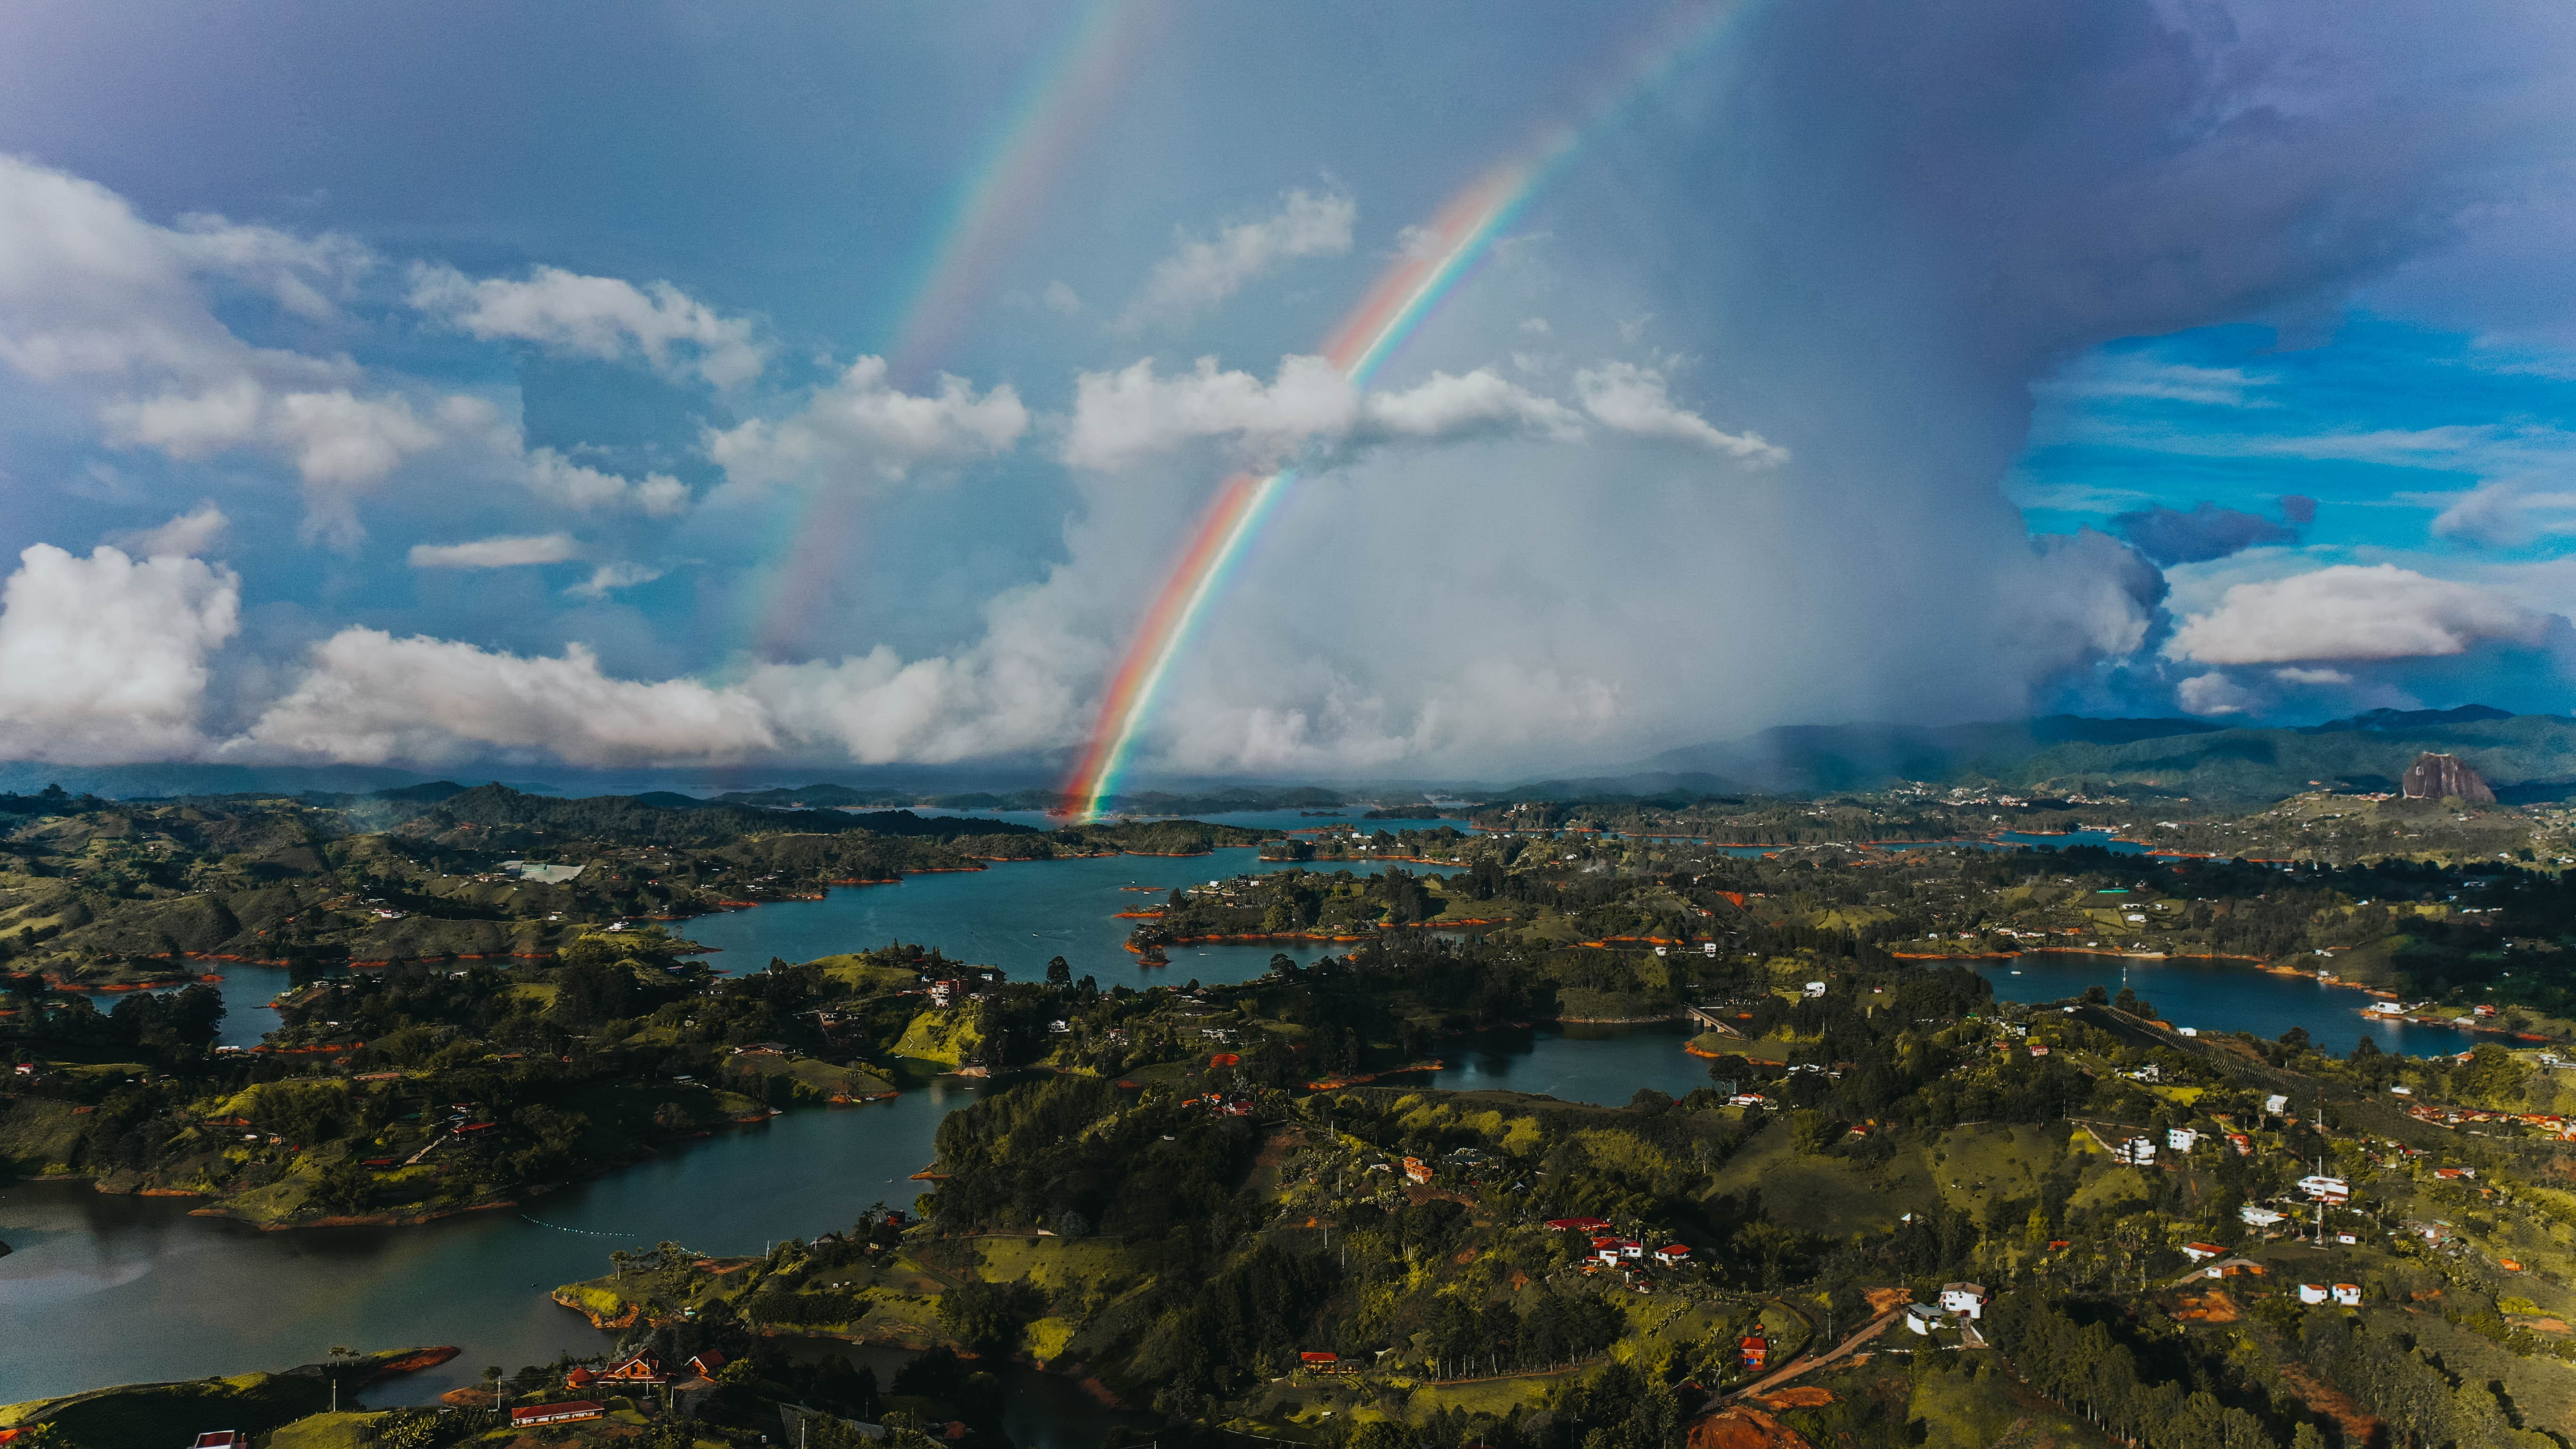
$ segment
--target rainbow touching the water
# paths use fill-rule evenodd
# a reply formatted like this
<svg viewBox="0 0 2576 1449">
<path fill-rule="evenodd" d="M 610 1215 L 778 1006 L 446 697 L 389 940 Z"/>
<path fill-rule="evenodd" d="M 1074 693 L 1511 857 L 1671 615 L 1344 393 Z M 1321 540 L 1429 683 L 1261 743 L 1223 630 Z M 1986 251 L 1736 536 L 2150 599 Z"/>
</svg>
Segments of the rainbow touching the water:
<svg viewBox="0 0 2576 1449">
<path fill-rule="evenodd" d="M 1031 75 L 975 164 L 961 171 L 941 210 L 942 219 L 908 273 L 907 296 L 884 352 L 892 385 L 913 391 L 942 367 L 977 308 L 991 299 L 1004 266 L 1036 224 L 1069 162 L 1115 99 L 1153 27 L 1151 0 L 1092 0 Z M 862 501 L 851 490 L 825 488 L 782 511 L 776 544 L 788 556 L 746 610 L 754 652 L 766 654 L 795 634 L 812 614 L 853 543 Z"/>
<path fill-rule="evenodd" d="M 1356 384 L 1363 387 L 1482 259 L 1494 238 L 1538 195 L 1548 181 L 1635 98 L 1651 91 L 1720 34 L 1737 7 L 1721 4 L 1683 8 L 1632 51 L 1618 83 L 1580 126 L 1555 127 L 1524 155 L 1484 173 L 1445 204 L 1326 340 L 1321 353 Z M 1064 792 L 1063 812 L 1077 820 L 1098 819 L 1127 768 L 1168 673 L 1203 625 L 1250 544 L 1297 480 L 1298 472 L 1292 466 L 1263 476 L 1239 475 L 1225 480 L 1153 601 L 1106 688 L 1098 718 Z"/>
</svg>

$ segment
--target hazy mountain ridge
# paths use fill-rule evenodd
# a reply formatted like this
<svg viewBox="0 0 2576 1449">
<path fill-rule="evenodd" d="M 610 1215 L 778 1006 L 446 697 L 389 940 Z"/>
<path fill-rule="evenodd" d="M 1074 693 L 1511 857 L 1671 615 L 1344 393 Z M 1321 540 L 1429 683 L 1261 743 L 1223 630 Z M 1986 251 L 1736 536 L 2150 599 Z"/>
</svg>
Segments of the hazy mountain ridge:
<svg viewBox="0 0 2576 1449">
<path fill-rule="evenodd" d="M 1998 772 L 2051 746 L 2070 742 L 2121 743 L 2217 731 L 2225 727 L 2190 719 L 2103 719 L 2055 714 L 2023 721 L 1996 721 L 1937 726 L 1872 723 L 1778 726 L 1734 741 L 1710 743 L 1667 751 L 1616 773 L 1621 776 L 1712 777 L 1729 785 L 1723 793 L 1793 793 L 1874 788 L 1901 780 L 1945 781 L 1971 772 Z"/>
<path fill-rule="evenodd" d="M 2360 728 L 2320 733 L 2291 729 L 2232 729 L 2194 736 L 2146 740 L 2118 745 L 2068 744 L 2035 753 L 1994 778 L 2019 785 L 2086 780 L 2125 787 L 2142 786 L 2177 794 L 2276 798 L 2320 785 L 2357 792 L 2395 791 L 2407 766 L 2423 751 L 2456 754 L 2487 780 L 2506 804 L 2576 796 L 2576 721 L 2556 715 L 2479 717 L 2462 722 L 2391 729 Z"/>
</svg>

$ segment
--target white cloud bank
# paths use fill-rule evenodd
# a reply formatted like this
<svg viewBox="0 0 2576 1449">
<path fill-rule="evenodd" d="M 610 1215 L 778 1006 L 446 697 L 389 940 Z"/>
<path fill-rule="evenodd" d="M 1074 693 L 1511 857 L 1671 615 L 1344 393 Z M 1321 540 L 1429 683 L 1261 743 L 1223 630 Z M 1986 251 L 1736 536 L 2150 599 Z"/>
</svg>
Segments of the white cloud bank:
<svg viewBox="0 0 2576 1449">
<path fill-rule="evenodd" d="M 584 275 L 549 266 L 536 266 L 526 280 L 470 279 L 452 267 L 421 263 L 412 270 L 411 305 L 481 340 L 521 340 L 556 351 L 608 361 L 641 360 L 668 378 L 693 373 L 719 388 L 734 388 L 759 376 L 768 357 L 751 319 L 725 316 L 664 280 L 640 288 L 622 279 Z"/>
<path fill-rule="evenodd" d="M 2283 665 L 2317 661 L 2379 661 L 2460 655 L 2482 641 L 2536 641 L 2548 620 L 2487 589 L 2434 578 L 2387 563 L 2373 566 L 2340 565 L 2275 581 L 2237 584 L 2229 588 L 2214 609 L 2184 619 L 2164 648 L 2167 657 L 2216 665 Z"/>
<path fill-rule="evenodd" d="M 310 671 L 294 689 L 267 709 L 244 736 L 224 747 L 233 756 L 375 763 L 396 760 L 449 762 L 508 752 L 550 756 L 572 764 L 594 766 L 737 759 L 774 748 L 779 741 L 757 701 L 692 680 L 641 682 L 609 678 L 588 649 L 571 644 L 560 657 L 524 657 L 426 637 L 399 638 L 375 629 L 351 627 L 314 646 Z"/>
<path fill-rule="evenodd" d="M 1570 442 L 1586 437 L 1585 421 L 1617 432 L 1701 446 L 1750 465 L 1776 464 L 1788 455 L 1754 434 L 1730 435 L 1670 401 L 1660 373 L 1621 362 L 1577 374 L 1582 413 L 1482 368 L 1458 376 L 1440 372 L 1404 391 L 1364 393 L 1339 369 L 1318 355 L 1289 355 L 1267 383 L 1247 371 L 1222 370 L 1214 357 L 1201 357 L 1191 371 L 1161 376 L 1150 357 L 1115 372 L 1085 372 L 1077 378 L 1075 409 L 1060 456 L 1072 466 L 1111 472 L 1206 438 L 1225 442 L 1245 465 L 1273 466 L 1312 440 L 1356 444 L 1511 436 Z"/>
<path fill-rule="evenodd" d="M 0 750 L 8 756 L 76 763 L 187 757 L 199 750 L 198 718 L 209 675 L 208 658 L 239 629 L 239 583 L 230 569 L 171 554 L 137 561 L 114 547 L 100 546 L 86 560 L 42 543 L 21 551 L 19 566 L 0 590 Z"/>
<path fill-rule="evenodd" d="M 1223 302 L 1254 280 L 1288 260 L 1345 254 L 1351 247 L 1356 208 L 1350 197 L 1336 193 L 1314 194 L 1300 188 L 1286 193 L 1275 215 L 1225 226 L 1213 240 L 1179 234 L 1176 252 L 1156 265 L 1122 323 L 1130 327 L 1149 321 L 1179 319 Z"/>
<path fill-rule="evenodd" d="M 943 374 L 936 394 L 908 394 L 890 384 L 886 360 L 870 355 L 856 360 L 836 381 L 815 391 L 803 410 L 779 422 L 753 418 L 729 430 L 708 432 L 704 441 L 710 457 L 724 468 L 730 483 L 752 487 L 781 483 L 831 483 L 861 472 L 889 482 L 924 463 L 960 461 L 1003 453 L 1013 447 L 1029 426 L 1029 414 L 1013 388 L 1004 383 L 978 396 L 966 380 Z"/>
</svg>

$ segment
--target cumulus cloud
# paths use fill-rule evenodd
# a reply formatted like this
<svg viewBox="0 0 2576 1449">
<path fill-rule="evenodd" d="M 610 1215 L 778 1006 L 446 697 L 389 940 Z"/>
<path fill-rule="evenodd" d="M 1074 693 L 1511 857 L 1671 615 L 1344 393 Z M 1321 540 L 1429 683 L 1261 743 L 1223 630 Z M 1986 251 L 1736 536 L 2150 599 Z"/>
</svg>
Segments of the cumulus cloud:
<svg viewBox="0 0 2576 1449">
<path fill-rule="evenodd" d="M 168 554 L 137 561 L 114 547 L 100 546 L 86 560 L 50 545 L 38 544 L 21 551 L 18 568 L 0 590 L 0 748 L 11 756 L 78 763 L 186 757 L 199 748 L 198 722 L 209 675 L 209 659 L 239 628 L 239 583 L 232 571 L 191 558 Z"/>
<path fill-rule="evenodd" d="M 1476 434 L 1521 433 L 1562 441 L 1577 441 L 1584 436 L 1580 415 L 1560 402 L 1530 392 L 1486 369 L 1476 369 L 1460 377 L 1436 371 L 1430 379 L 1402 392 L 1368 394 L 1362 400 L 1362 435 L 1434 439 Z"/>
<path fill-rule="evenodd" d="M 2149 558 L 2162 565 L 2204 562 L 2221 558 L 2255 546 L 2296 542 L 2297 529 L 2252 513 L 2220 507 L 2204 499 L 2187 512 L 2160 505 L 2119 514 L 2111 520 L 2113 529 Z M 2313 517 L 2312 503 L 2307 512 Z"/>
<path fill-rule="evenodd" d="M 94 403 L 110 446 L 149 448 L 185 462 L 244 447 L 270 450 L 294 464 L 308 499 L 307 534 L 346 544 L 358 535 L 353 500 L 380 482 L 404 457 L 435 445 L 440 436 L 397 390 L 371 385 L 346 357 L 315 357 L 245 342 L 216 317 L 209 282 L 230 279 L 268 296 L 288 313 L 327 319 L 374 260 L 363 246 L 333 234 L 307 237 L 195 215 L 174 229 L 146 221 L 115 193 L 80 178 L 0 155 L 0 365 Z"/>
<path fill-rule="evenodd" d="M 113 402 L 101 410 L 111 445 L 150 448 L 175 459 L 196 460 L 232 448 L 265 445 L 292 461 L 303 483 L 309 510 L 303 532 L 346 548 L 363 535 L 356 514 L 356 499 L 382 483 L 406 457 L 443 441 L 403 397 L 362 397 L 347 389 L 274 392 L 253 377 L 242 376 L 195 394 L 170 393 L 146 400 Z"/>
<path fill-rule="evenodd" d="M 568 534 L 558 532 L 531 536 L 498 536 L 446 545 L 416 544 L 409 549 L 408 560 L 412 567 L 430 569 L 493 569 L 558 563 L 580 556 L 579 544 Z"/>
<path fill-rule="evenodd" d="M 372 261 L 362 246 L 339 237 L 302 238 L 199 216 L 174 229 L 144 221 L 120 195 L 87 180 L 0 153 L 0 364 L 40 381 L 163 376 L 207 383 L 257 364 L 326 377 L 333 365 L 247 346 L 217 319 L 199 282 L 209 274 L 239 277 L 305 315 L 322 315 Z"/>
<path fill-rule="evenodd" d="M 2271 671 L 2271 677 L 2282 682 L 2295 685 L 2317 687 L 2330 687 L 2347 685 L 2353 682 L 2353 676 L 2343 671 L 2329 668 L 2285 667 Z"/>
<path fill-rule="evenodd" d="M 779 741 L 757 700 L 688 679 L 642 682 L 610 678 L 589 650 L 574 643 L 559 657 L 525 657 L 427 637 L 398 638 L 380 630 L 350 627 L 314 646 L 306 676 L 224 749 L 236 756 L 367 763 L 391 761 L 452 762 L 501 754 L 548 756 L 581 766 L 624 766 L 737 759 L 774 748 Z"/>
<path fill-rule="evenodd" d="M 2430 527 L 2434 536 L 2476 546 L 2517 547 L 2541 537 L 2576 533 L 2576 493 L 2511 479 L 2486 481 L 2465 492 L 2433 496 L 2425 500 L 2444 503 Z"/>
<path fill-rule="evenodd" d="M 607 508 L 633 508 L 650 517 L 670 517 L 686 511 L 692 498 L 688 486 L 672 475 L 652 472 L 639 482 L 568 460 L 554 449 L 539 447 L 526 455 L 526 480 L 531 489 L 546 498 L 583 511 Z"/>
<path fill-rule="evenodd" d="M 230 521 L 217 505 L 208 500 L 194 510 L 177 515 L 157 527 L 115 535 L 110 541 L 135 557 L 187 557 L 202 554 L 214 546 L 227 532 Z"/>
<path fill-rule="evenodd" d="M 753 418 L 730 430 L 710 431 L 704 445 L 734 484 L 754 486 L 785 482 L 838 483 L 861 471 L 891 482 L 922 463 L 963 461 L 1009 451 L 1028 428 L 1030 416 L 1013 388 L 1005 383 L 978 395 L 967 380 L 943 374 L 936 394 L 908 394 L 890 384 L 885 359 L 870 356 L 858 359 L 834 382 L 813 392 L 803 410 L 779 422 Z"/>
<path fill-rule="evenodd" d="M 1350 248 L 1356 205 L 1348 195 L 1293 190 L 1286 193 L 1275 215 L 1226 225 L 1213 240 L 1179 234 L 1176 254 L 1158 263 L 1123 319 L 1126 325 L 1180 318 L 1223 302 L 1249 283 L 1287 260 L 1345 254 Z"/>
<path fill-rule="evenodd" d="M 2194 715 L 2215 716 L 2245 713 L 2255 704 L 2255 697 L 2223 673 L 2213 671 L 2184 679 L 2177 685 L 2176 698 L 2181 708 Z"/>
<path fill-rule="evenodd" d="M 1082 300 L 1072 287 L 1059 279 L 1048 283 L 1041 295 L 1041 303 L 1051 311 L 1064 316 L 1078 315 L 1083 309 Z"/>
<path fill-rule="evenodd" d="M 1162 377 L 1149 357 L 1116 372 L 1079 374 L 1073 417 L 1062 450 L 1063 461 L 1080 468 L 1115 470 L 1197 439 L 1225 437 L 1238 443 L 1249 462 L 1274 461 L 1307 439 L 1346 433 L 1358 416 L 1358 393 L 1345 375 L 1322 356 L 1294 355 L 1283 358 L 1272 383 L 1240 370 L 1220 370 L 1215 357 L 1201 357 L 1190 372 Z"/>
<path fill-rule="evenodd" d="M 1348 441 L 1359 445 L 1400 439 L 1435 440 L 1516 433 L 1563 441 L 1582 437 L 1581 419 L 1571 408 L 1523 388 L 1484 368 L 1458 377 L 1442 372 L 1404 391 L 1363 394 L 1340 370 L 1318 355 L 1290 355 L 1267 383 L 1245 370 L 1221 370 L 1214 357 L 1201 357 L 1190 372 L 1159 376 L 1151 358 L 1111 373 L 1083 373 L 1078 377 L 1074 413 L 1060 456 L 1075 467 L 1106 471 L 1124 468 L 1200 440 L 1221 439 L 1245 465 L 1272 466 L 1311 441 Z"/>
<path fill-rule="evenodd" d="M 1586 412 L 1598 423 L 1620 432 L 1700 446 L 1754 465 L 1774 465 L 1786 460 L 1788 453 L 1754 433 L 1731 434 L 1720 430 L 1698 414 L 1679 407 L 1669 399 L 1665 378 L 1658 371 L 1623 362 L 1612 362 L 1576 373 L 1576 390 Z"/>
<path fill-rule="evenodd" d="M 2496 593 L 2387 564 L 2340 565 L 2275 581 L 2230 586 L 2215 609 L 2185 618 L 2164 648 L 2168 657 L 2218 665 L 2291 664 L 2319 661 L 2377 661 L 2459 655 L 2482 641 L 2537 641 L 2548 620 Z"/>
<path fill-rule="evenodd" d="M 622 279 L 584 275 L 541 264 L 525 280 L 470 279 L 452 267 L 425 263 L 413 267 L 410 302 L 416 308 L 479 339 L 524 341 L 559 352 L 611 361 L 640 360 L 667 377 L 693 373 L 719 388 L 732 388 L 751 381 L 764 369 L 767 353 L 750 318 L 725 316 L 664 280 L 640 288 Z"/>
<path fill-rule="evenodd" d="M 221 750 L 233 757 L 357 763 L 449 763 L 501 754 L 599 766 L 736 760 L 791 749 L 833 751 L 862 763 L 957 760 L 1068 743 L 1078 702 L 1053 659 L 991 642 L 960 657 L 904 661 L 884 647 L 838 661 L 759 665 L 736 684 L 716 685 L 688 678 L 647 681 L 614 678 L 578 643 L 553 658 L 516 655 L 452 641 L 351 627 L 315 646 L 301 682 Z"/>
</svg>

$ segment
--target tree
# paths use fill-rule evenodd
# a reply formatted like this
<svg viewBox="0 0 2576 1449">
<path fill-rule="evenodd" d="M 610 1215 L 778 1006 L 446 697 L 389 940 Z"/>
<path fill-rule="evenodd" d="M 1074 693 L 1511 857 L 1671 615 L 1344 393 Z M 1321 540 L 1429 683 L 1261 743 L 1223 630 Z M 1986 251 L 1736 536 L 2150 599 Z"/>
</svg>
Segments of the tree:
<svg viewBox="0 0 2576 1449">
<path fill-rule="evenodd" d="M 1065 957 L 1058 955 L 1050 958 L 1046 966 L 1046 982 L 1051 988 L 1062 989 L 1069 988 L 1072 984 L 1072 970 Z"/>
<path fill-rule="evenodd" d="M 1790 1131 L 1793 1144 L 1801 1154 L 1816 1155 L 1827 1151 L 1841 1134 L 1838 1124 L 1824 1111 L 1812 1109 L 1800 1109 L 1790 1114 Z"/>
<path fill-rule="evenodd" d="M 1042 1314 L 1045 1306 L 1041 1293 L 1034 1285 L 1019 1281 L 1004 1282 L 974 1281 L 950 1289 L 939 1295 L 938 1312 L 942 1323 L 969 1351 L 986 1356 L 1004 1354 L 1016 1348 L 1026 1323 Z"/>
</svg>

